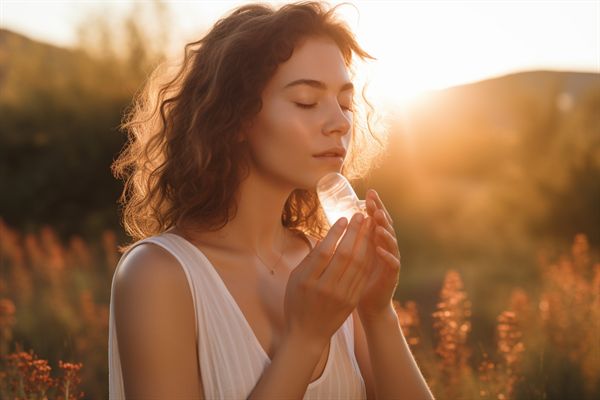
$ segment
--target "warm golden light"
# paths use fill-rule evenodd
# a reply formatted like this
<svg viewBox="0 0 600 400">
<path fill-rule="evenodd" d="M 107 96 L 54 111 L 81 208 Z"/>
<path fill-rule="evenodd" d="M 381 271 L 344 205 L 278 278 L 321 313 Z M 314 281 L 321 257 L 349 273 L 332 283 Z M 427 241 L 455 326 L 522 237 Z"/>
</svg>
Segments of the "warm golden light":
<svg viewBox="0 0 600 400">
<path fill-rule="evenodd" d="M 376 99 L 394 105 L 409 103 L 424 92 L 486 79 L 519 71 L 541 69 L 600 72 L 600 2 L 594 1 L 569 2 L 565 1 L 481 2 L 464 1 L 410 0 L 395 1 L 359 0 L 350 1 L 335 0 L 331 4 L 347 3 L 337 10 L 354 31 L 361 45 L 377 59 L 364 72 L 370 82 L 369 91 Z M 102 4 L 95 2 L 77 3 L 35 2 L 34 8 L 29 1 L 0 3 L 0 25 L 46 41 L 69 46 L 76 41 L 76 22 L 78 17 L 94 10 L 123 14 L 140 2 L 113 2 Z M 196 40 L 212 22 L 246 1 L 205 1 L 200 2 L 166 1 L 171 17 L 169 31 L 171 46 L 179 52 L 185 40 Z M 283 1 L 267 1 L 280 6 Z"/>
<path fill-rule="evenodd" d="M 600 35 L 599 28 L 600 3 L 524 2 L 518 5 L 503 2 L 381 1 L 355 1 L 356 7 L 342 6 L 340 12 L 355 31 L 360 44 L 377 59 L 365 71 L 373 95 L 384 101 L 395 105 L 409 103 L 427 91 L 463 84 L 523 70 L 544 69 L 593 70 L 600 73 Z M 575 57 L 575 53 L 588 54 L 582 58 Z"/>
</svg>

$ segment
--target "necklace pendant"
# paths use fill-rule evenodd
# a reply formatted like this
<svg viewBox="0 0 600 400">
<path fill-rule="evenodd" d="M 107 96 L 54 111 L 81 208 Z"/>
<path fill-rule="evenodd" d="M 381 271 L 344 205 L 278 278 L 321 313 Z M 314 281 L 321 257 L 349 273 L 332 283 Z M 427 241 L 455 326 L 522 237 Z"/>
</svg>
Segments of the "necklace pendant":
<svg viewBox="0 0 600 400">
<path fill-rule="evenodd" d="M 274 275 L 274 271 L 272 268 L 270 271 L 272 275 Z"/>
</svg>

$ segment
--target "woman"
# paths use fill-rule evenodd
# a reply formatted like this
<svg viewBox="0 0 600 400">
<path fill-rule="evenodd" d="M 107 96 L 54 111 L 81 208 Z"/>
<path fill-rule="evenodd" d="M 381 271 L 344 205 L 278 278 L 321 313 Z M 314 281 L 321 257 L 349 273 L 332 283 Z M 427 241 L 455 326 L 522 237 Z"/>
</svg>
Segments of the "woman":
<svg viewBox="0 0 600 400">
<path fill-rule="evenodd" d="M 114 173 L 127 181 L 123 196 L 125 228 L 137 241 L 126 249 L 114 274 L 111 295 L 109 353 L 110 397 L 184 399 L 267 399 L 432 398 L 401 333 L 391 300 L 399 278 L 400 256 L 389 215 L 374 189 L 367 192 L 367 217 L 357 214 L 349 221 L 342 217 L 328 230 L 315 193 L 316 181 L 328 172 L 337 171 L 353 179 L 362 175 L 366 161 L 375 157 L 365 134 L 371 132 L 358 124 L 349 70 L 354 53 L 363 59 L 371 57 L 359 47 L 348 28 L 335 18 L 334 11 L 317 2 L 288 4 L 276 10 L 262 3 L 241 6 L 216 23 L 205 37 L 187 45 L 183 64 L 174 77 L 163 84 L 158 71 L 151 77 L 124 125 L 132 138 L 114 166 Z"/>
</svg>

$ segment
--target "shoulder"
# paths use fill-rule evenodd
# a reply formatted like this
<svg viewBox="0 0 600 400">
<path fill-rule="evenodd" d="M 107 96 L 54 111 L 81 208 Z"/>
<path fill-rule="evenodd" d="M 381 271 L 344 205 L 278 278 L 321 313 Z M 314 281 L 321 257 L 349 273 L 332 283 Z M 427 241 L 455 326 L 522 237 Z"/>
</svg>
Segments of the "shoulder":
<svg viewBox="0 0 600 400">
<path fill-rule="evenodd" d="M 114 277 L 114 283 L 115 309 L 145 309 L 159 303 L 163 307 L 168 307 L 174 309 L 187 309 L 191 306 L 193 312 L 192 296 L 184 270 L 174 255 L 159 245 L 147 242 L 138 244 L 125 255 Z"/>
<path fill-rule="evenodd" d="M 161 282 L 172 284 L 181 280 L 181 277 L 185 277 L 177 259 L 168 251 L 159 245 L 152 243 L 141 243 L 136 245 L 123 257 L 119 269 L 115 275 L 115 286 L 137 286 L 152 285 Z"/>
<path fill-rule="evenodd" d="M 154 307 L 166 310 L 189 310 L 193 312 L 193 300 L 185 272 L 177 259 L 168 251 L 157 244 L 149 243 L 141 243 L 132 248 L 124 257 L 114 278 L 114 284 L 113 288 L 115 300 L 115 310 L 117 315 L 127 315 L 127 320 L 131 321 L 131 312 L 142 310 L 150 310 Z M 191 316 L 190 314 L 184 313 L 179 315 Z M 182 321 L 182 323 L 194 322 L 193 321 Z"/>
<path fill-rule="evenodd" d="M 139 398 L 153 396 L 168 398 L 197 398 L 201 389 L 196 347 L 195 313 L 191 293 L 184 271 L 175 257 L 160 246 L 152 243 L 141 243 L 132 248 L 124 257 L 114 278 L 113 294 L 114 298 L 114 315 L 125 390 L 128 397 Z"/>
</svg>

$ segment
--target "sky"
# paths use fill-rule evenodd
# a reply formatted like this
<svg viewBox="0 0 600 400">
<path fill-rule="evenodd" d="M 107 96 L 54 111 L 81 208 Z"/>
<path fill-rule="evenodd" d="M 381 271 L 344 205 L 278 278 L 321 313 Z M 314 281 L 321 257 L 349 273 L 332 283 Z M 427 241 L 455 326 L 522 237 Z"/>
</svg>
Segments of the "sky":
<svg viewBox="0 0 600 400">
<path fill-rule="evenodd" d="M 381 100 L 397 103 L 409 101 L 428 91 L 477 81 L 520 71 L 539 70 L 579 71 L 600 73 L 600 0 L 547 1 L 543 0 L 473 0 L 467 1 L 441 0 L 348 1 L 356 6 L 340 7 L 340 15 L 352 28 L 359 42 L 376 60 L 364 68 L 371 89 Z M 68 47 L 75 46 L 77 39 L 76 25 L 90 12 L 98 11 L 112 15 L 126 14 L 134 5 L 134 1 L 28 1 L 0 0 L 0 26 L 26 35 L 34 39 Z M 178 1 L 166 1 L 174 25 L 170 29 L 172 48 L 180 52 L 187 41 L 196 40 L 218 19 L 235 7 L 248 2 L 238 1 Z M 150 1 L 137 1 L 137 6 L 150 7 Z M 330 1 L 331 5 L 343 1 Z"/>
</svg>

